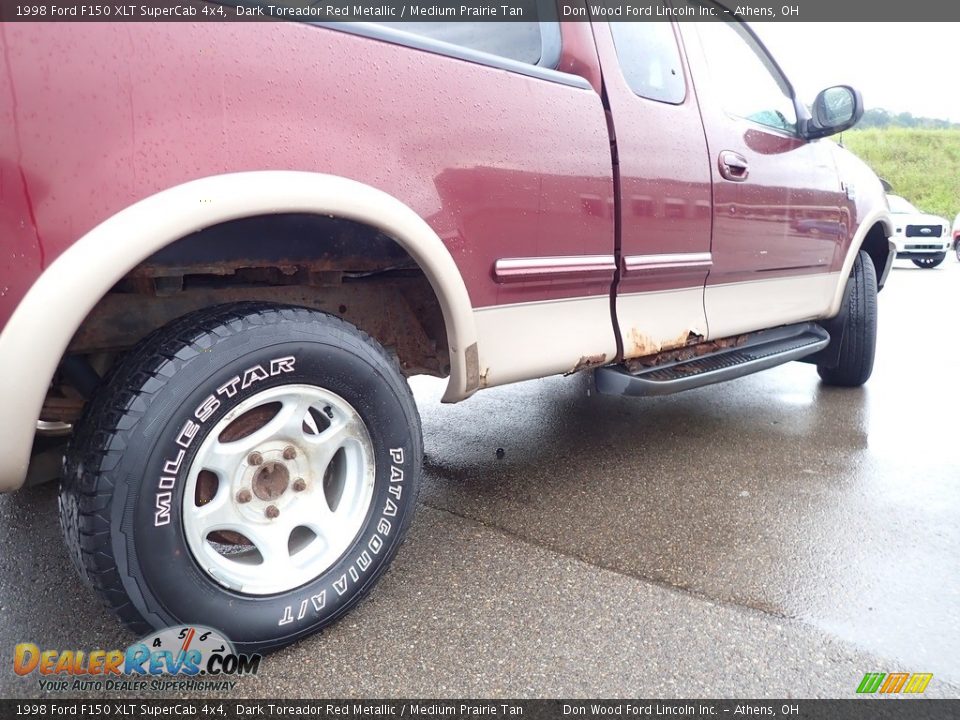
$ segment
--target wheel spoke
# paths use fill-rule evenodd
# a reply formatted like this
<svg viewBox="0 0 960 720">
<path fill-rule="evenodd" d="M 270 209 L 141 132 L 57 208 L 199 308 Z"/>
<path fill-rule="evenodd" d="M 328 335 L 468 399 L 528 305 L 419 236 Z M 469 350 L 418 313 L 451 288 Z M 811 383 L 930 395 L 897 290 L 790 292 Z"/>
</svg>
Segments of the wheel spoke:
<svg viewBox="0 0 960 720">
<path fill-rule="evenodd" d="M 310 460 L 311 468 L 315 478 L 319 481 L 323 478 L 330 463 L 338 451 L 356 438 L 353 420 L 336 419 L 331 426 L 322 431 L 318 435 L 302 434 L 303 446 Z"/>
<path fill-rule="evenodd" d="M 244 534 L 253 544 L 262 557 L 264 567 L 268 569 L 270 573 L 282 573 L 290 568 L 291 562 L 288 545 L 290 530 L 289 523 L 272 523 L 268 525 L 258 525 L 248 524 L 244 530 Z"/>
<path fill-rule="evenodd" d="M 297 509 L 289 515 L 287 522 L 290 533 L 297 527 L 304 527 L 314 533 L 324 546 L 324 552 L 340 552 L 351 539 L 348 514 L 334 512 L 330 508 L 322 487 L 317 486 L 307 494 L 298 498 Z"/>
<path fill-rule="evenodd" d="M 238 443 L 226 443 L 214 442 L 200 462 L 201 467 L 217 474 L 223 484 L 228 481 L 234 476 L 241 464 L 245 461 L 248 454 L 247 447 L 237 447 Z"/>
<path fill-rule="evenodd" d="M 219 490 L 211 501 L 193 509 L 193 520 L 191 524 L 199 539 L 203 541 L 209 533 L 218 530 L 230 530 L 244 534 L 247 521 L 240 515 L 225 483 L 221 483 Z"/>
</svg>

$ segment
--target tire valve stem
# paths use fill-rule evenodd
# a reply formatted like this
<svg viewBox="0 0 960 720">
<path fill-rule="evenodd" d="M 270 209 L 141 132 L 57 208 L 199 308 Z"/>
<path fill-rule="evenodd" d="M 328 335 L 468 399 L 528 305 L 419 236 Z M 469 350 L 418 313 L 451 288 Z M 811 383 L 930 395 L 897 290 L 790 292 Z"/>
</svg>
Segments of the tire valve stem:
<svg viewBox="0 0 960 720">
<path fill-rule="evenodd" d="M 266 508 L 265 513 L 266 517 L 270 519 L 274 519 L 279 516 L 279 509 L 274 505 L 270 505 Z"/>
</svg>

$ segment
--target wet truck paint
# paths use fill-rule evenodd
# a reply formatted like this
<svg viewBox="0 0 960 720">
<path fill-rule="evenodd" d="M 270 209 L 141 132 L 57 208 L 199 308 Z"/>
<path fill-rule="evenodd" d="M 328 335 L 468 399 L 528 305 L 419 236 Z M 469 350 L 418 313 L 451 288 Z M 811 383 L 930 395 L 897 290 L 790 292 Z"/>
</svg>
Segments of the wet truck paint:
<svg viewBox="0 0 960 720">
<path fill-rule="evenodd" d="M 474 307 L 609 294 L 613 270 L 583 278 L 497 283 L 492 273 L 496 259 L 613 254 L 612 171 L 606 123 L 600 96 L 594 89 L 579 88 L 320 27 L 294 23 L 176 24 L 18 24 L 3 26 L 4 58 L 9 66 L 0 81 L 0 165 L 2 192 L 0 326 L 5 323 L 41 268 L 98 223 L 144 197 L 192 179 L 234 171 L 276 169 L 322 172 L 359 180 L 395 196 L 423 217 L 444 241 L 459 267 Z M 600 77 L 594 48 L 581 40 L 564 46 L 563 64 L 595 79 Z"/>
<path fill-rule="evenodd" d="M 682 28 L 689 60 L 693 67 L 707 141 L 713 182 L 713 230 L 712 245 L 714 257 L 708 284 L 741 282 L 786 275 L 825 272 L 833 269 L 836 250 L 843 241 L 840 222 L 841 187 L 832 154 L 826 142 L 805 140 L 793 133 L 733 115 L 701 43 L 698 27 Z M 722 171 L 723 158 L 731 153 L 745 159 L 745 177 L 741 180 L 725 177 Z M 772 65 L 768 70 L 771 76 L 778 72 Z"/>
<path fill-rule="evenodd" d="M 768 326 L 822 317 L 828 308 L 849 241 L 848 226 L 841 222 L 841 203 L 844 198 L 829 141 L 808 141 L 791 132 L 734 115 L 727 107 L 728 102 L 710 54 L 705 52 L 700 24 L 679 25 L 697 90 L 708 147 L 713 186 L 712 265 L 707 278 L 704 300 L 710 339 L 730 336 Z M 759 45 L 754 49 L 771 81 L 780 72 Z M 713 35 L 711 51 L 720 52 L 724 45 Z M 712 32 L 724 24 L 707 24 Z"/>
<path fill-rule="evenodd" d="M 9 29 L 0 24 L 0 42 L 3 46 L 0 55 L 0 329 L 42 269 L 43 257 L 33 218 L 34 211 L 30 192 L 42 192 L 45 183 L 37 176 L 28 176 L 21 161 L 19 136 L 21 131 L 17 99 L 11 79 L 7 47 L 2 35 Z"/>
<path fill-rule="evenodd" d="M 702 290 L 711 264 L 711 182 L 708 154 L 695 91 L 685 64 L 674 70 L 683 75 L 686 92 L 681 101 L 673 104 L 643 97 L 632 90 L 622 72 L 610 25 L 598 22 L 593 26 L 613 118 L 620 177 L 620 246 L 621 264 L 616 305 L 624 358 L 644 356 L 687 343 L 690 338 L 706 336 L 707 329 Z M 676 48 L 678 57 L 681 53 L 669 26 L 661 25 Z M 626 32 L 620 39 L 622 43 L 642 41 Z"/>
</svg>

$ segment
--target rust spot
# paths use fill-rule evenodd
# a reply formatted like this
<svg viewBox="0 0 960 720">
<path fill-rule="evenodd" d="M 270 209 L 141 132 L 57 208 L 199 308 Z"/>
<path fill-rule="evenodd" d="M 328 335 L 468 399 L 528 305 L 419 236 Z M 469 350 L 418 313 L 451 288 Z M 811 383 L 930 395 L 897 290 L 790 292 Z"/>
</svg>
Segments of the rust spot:
<svg viewBox="0 0 960 720">
<path fill-rule="evenodd" d="M 252 484 L 253 493 L 262 500 L 267 501 L 274 500 L 282 495 L 288 488 L 290 477 L 289 472 L 283 463 L 266 463 L 259 469 L 254 477 Z"/>
<path fill-rule="evenodd" d="M 201 470 L 198 475 L 195 492 L 195 503 L 197 507 L 202 507 L 211 501 L 218 491 L 219 485 L 219 479 L 217 475 L 207 470 Z"/>
<path fill-rule="evenodd" d="M 262 427 L 276 416 L 282 408 L 282 403 L 276 402 L 258 406 L 242 414 L 229 424 L 218 436 L 220 442 L 232 442 L 246 437 Z"/>
<path fill-rule="evenodd" d="M 75 335 L 69 352 L 79 354 L 115 352 L 130 348 L 152 331 L 194 310 L 219 304 L 256 300 L 293 305 L 335 313 L 342 307 L 352 323 L 361 328 L 398 356 L 404 373 L 444 376 L 450 372 L 447 335 L 439 303 L 428 281 L 422 276 L 403 276 L 386 273 L 354 278 L 335 285 L 314 285 L 312 277 L 295 277 L 296 284 L 281 282 L 279 278 L 244 278 L 239 276 L 189 275 L 183 279 L 182 290 L 166 294 L 145 294 L 118 289 L 102 299 Z M 466 349 L 468 382 L 479 382 L 475 361 L 476 347 Z M 55 399 L 47 411 L 51 416 L 78 415 L 83 403 L 76 410 L 55 408 Z M 58 390 L 51 398 L 62 397 L 64 393 Z"/>
<path fill-rule="evenodd" d="M 628 347 L 625 351 L 626 356 L 630 357 L 643 356 L 653 354 L 659 351 L 661 346 L 649 336 L 641 332 L 637 328 L 632 328 L 628 335 Z"/>
<path fill-rule="evenodd" d="M 222 545 L 227 545 L 246 546 L 253 547 L 253 543 L 245 536 L 237 532 L 226 530 L 219 530 L 213 532 L 208 535 L 208 539 Z"/>
<path fill-rule="evenodd" d="M 81 415 L 84 405 L 84 400 L 77 392 L 68 386 L 61 386 L 47 396 L 42 409 L 40 419 L 45 421 L 75 423 Z"/>
<path fill-rule="evenodd" d="M 603 353 L 589 356 L 582 356 L 571 370 L 565 374 L 566 377 L 579 371 L 584 369 L 602 366 L 606 363 L 606 354 Z"/>
<path fill-rule="evenodd" d="M 481 387 L 480 386 L 478 348 L 475 342 L 465 349 L 466 381 L 466 391 L 471 392 Z"/>
<path fill-rule="evenodd" d="M 479 375 L 479 388 L 486 388 L 488 385 L 488 381 L 489 367 L 483 370 Z"/>
<path fill-rule="evenodd" d="M 688 344 L 684 346 L 630 359 L 624 363 L 631 372 L 671 362 L 684 361 L 732 347 L 737 347 L 743 344 L 749 336 L 741 335 L 704 342 L 702 336 L 691 333 L 688 338 Z"/>
<path fill-rule="evenodd" d="M 683 333 L 675 338 L 657 340 L 633 327 L 628 334 L 628 345 L 625 351 L 625 356 L 629 358 L 644 357 L 657 354 L 670 349 L 692 345 L 703 341 L 703 336 L 692 330 Z"/>
</svg>

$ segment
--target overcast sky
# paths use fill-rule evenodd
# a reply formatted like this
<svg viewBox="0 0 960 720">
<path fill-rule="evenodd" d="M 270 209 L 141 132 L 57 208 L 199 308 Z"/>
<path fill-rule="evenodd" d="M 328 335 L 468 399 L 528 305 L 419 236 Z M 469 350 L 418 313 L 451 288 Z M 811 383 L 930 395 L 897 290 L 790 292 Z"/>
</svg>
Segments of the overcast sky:
<svg viewBox="0 0 960 720">
<path fill-rule="evenodd" d="M 910 112 L 914 115 L 960 121 L 960 83 L 957 72 L 960 67 L 960 23 L 780 23 L 750 23 L 793 83 L 801 99 L 809 104 L 821 89 L 834 84 L 850 84 L 862 92 L 866 108 L 880 107 L 896 112 Z"/>
</svg>

